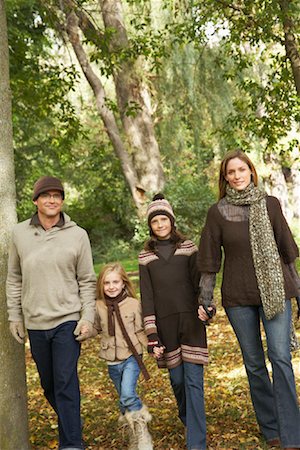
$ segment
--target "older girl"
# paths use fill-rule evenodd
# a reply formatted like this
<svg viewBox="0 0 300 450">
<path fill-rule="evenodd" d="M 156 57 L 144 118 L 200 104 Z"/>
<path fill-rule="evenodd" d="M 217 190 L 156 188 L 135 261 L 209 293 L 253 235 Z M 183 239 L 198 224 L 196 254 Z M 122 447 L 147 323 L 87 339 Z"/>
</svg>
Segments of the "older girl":
<svg viewBox="0 0 300 450">
<path fill-rule="evenodd" d="M 146 242 L 144 250 L 139 254 L 139 262 L 141 297 L 145 328 L 148 339 L 148 350 L 157 360 L 158 368 L 168 368 L 171 383 L 177 402 L 180 419 L 186 427 L 187 443 L 187 449 L 206 449 L 206 424 L 204 404 L 203 379 L 203 365 L 208 364 L 208 356 L 205 325 L 198 319 L 197 313 L 198 305 L 197 301 L 198 295 L 199 273 L 196 263 L 197 248 L 193 242 L 184 238 L 175 228 L 175 218 L 171 204 L 159 193 L 148 206 L 147 215 L 150 232 L 150 239 Z"/>
</svg>

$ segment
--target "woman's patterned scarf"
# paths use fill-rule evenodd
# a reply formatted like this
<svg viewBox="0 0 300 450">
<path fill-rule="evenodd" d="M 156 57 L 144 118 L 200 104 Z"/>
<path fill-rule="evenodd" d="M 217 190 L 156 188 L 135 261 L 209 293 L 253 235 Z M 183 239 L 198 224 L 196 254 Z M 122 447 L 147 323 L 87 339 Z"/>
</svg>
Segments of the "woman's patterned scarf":
<svg viewBox="0 0 300 450">
<path fill-rule="evenodd" d="M 250 241 L 255 271 L 263 308 L 267 320 L 269 320 L 279 313 L 283 312 L 285 308 L 285 298 L 284 281 L 280 258 L 271 223 L 269 217 L 266 204 L 266 198 L 267 194 L 262 190 L 250 183 L 248 187 L 242 191 L 238 191 L 227 185 L 226 192 L 226 200 L 233 205 L 250 205 L 249 218 L 249 227 Z"/>
</svg>

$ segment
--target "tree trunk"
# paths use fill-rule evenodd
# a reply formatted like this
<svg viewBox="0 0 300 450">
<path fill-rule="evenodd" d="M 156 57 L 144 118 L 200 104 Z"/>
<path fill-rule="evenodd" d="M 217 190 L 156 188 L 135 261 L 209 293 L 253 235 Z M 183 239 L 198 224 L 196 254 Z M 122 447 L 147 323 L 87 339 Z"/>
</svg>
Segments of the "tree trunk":
<svg viewBox="0 0 300 450">
<path fill-rule="evenodd" d="M 11 229 L 16 220 L 15 199 L 15 188 L 13 154 L 11 106 L 11 97 L 9 83 L 9 70 L 8 47 L 6 18 L 4 4 L 4 0 L 0 0 L 0 99 L 0 178 L 1 182 L 0 187 L 0 313 L 0 330 L 1 334 L 0 345 L 0 426 L 0 450 L 29 450 L 26 382 L 24 346 L 14 341 L 9 331 L 6 309 L 5 283 L 7 271 L 7 260 Z"/>
<path fill-rule="evenodd" d="M 288 223 L 290 223 L 293 217 L 293 212 L 289 204 L 289 199 L 288 190 L 285 178 L 282 169 L 281 165 L 277 159 L 276 155 L 270 154 L 264 154 L 264 161 L 267 165 L 270 173 L 269 178 L 265 181 L 266 187 L 270 195 L 277 197 L 280 202 L 284 215 Z"/>
<path fill-rule="evenodd" d="M 149 92 L 146 83 L 144 83 L 140 74 L 144 73 L 140 59 L 125 59 L 114 72 L 114 78 L 119 109 L 125 132 L 129 139 L 132 151 L 134 165 L 139 177 L 140 184 L 145 191 L 152 192 L 157 192 L 163 188 L 164 184 L 164 178 L 158 145 L 155 136 L 152 118 L 151 103 Z M 105 28 L 114 30 L 110 43 L 110 50 L 113 52 L 125 51 L 129 49 L 127 34 L 124 22 L 122 8 L 122 4 L 121 0 L 99 0 L 100 5 Z"/>
<path fill-rule="evenodd" d="M 110 108 L 107 107 L 105 91 L 100 79 L 95 73 L 90 64 L 86 53 L 81 43 L 79 33 L 79 28 L 78 26 L 79 20 L 74 11 L 66 13 L 67 19 L 67 29 L 68 36 L 83 72 L 94 93 L 98 112 L 103 122 L 116 154 L 120 160 L 124 176 L 130 188 L 133 199 L 138 210 L 142 209 L 143 201 L 143 191 L 140 190 L 138 177 L 130 157 L 127 152 L 122 140 L 114 115 Z"/>
<path fill-rule="evenodd" d="M 300 211 L 299 207 L 300 203 L 300 164 L 295 162 L 295 166 L 292 167 L 291 172 L 291 180 L 292 184 L 291 189 L 292 198 L 293 206 L 293 214 L 294 218 L 299 219 L 300 219 Z"/>
<path fill-rule="evenodd" d="M 96 101 L 97 108 L 117 156 L 120 160 L 124 176 L 130 188 L 132 196 L 140 214 L 142 214 L 144 205 L 147 199 L 146 193 L 150 194 L 162 190 L 164 186 L 164 177 L 160 154 L 154 131 L 153 121 L 151 115 L 150 97 L 147 89 L 138 74 L 142 69 L 136 60 L 125 61 L 119 65 L 119 69 L 113 74 L 119 111 L 124 132 L 127 138 L 125 142 L 113 112 L 107 105 L 105 91 L 100 78 L 93 69 L 87 53 L 82 43 L 79 28 L 95 45 L 104 38 L 101 31 L 97 30 L 83 10 L 78 6 L 74 0 L 63 0 L 60 4 L 67 20 L 66 31 L 82 70 L 93 91 Z M 115 29 L 110 45 L 110 52 L 124 51 L 128 44 L 122 13 L 122 3 L 118 0 L 100 1 L 105 28 Z"/>
<path fill-rule="evenodd" d="M 289 12 L 291 2 L 288 0 L 280 0 L 279 2 L 282 14 L 283 28 L 284 28 L 285 44 L 286 54 L 290 61 L 296 89 L 298 97 L 300 95 L 300 56 L 297 43 L 295 36 L 295 31 L 292 20 L 290 10 Z"/>
</svg>

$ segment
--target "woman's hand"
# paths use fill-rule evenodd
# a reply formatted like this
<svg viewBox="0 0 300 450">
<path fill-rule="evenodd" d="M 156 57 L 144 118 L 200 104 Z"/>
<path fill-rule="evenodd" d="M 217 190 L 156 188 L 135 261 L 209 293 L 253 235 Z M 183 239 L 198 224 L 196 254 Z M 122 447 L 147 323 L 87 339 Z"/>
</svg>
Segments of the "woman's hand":
<svg viewBox="0 0 300 450">
<path fill-rule="evenodd" d="M 211 319 L 211 317 L 209 317 L 204 308 L 201 304 L 198 309 L 198 318 L 203 322 L 209 322 Z M 216 312 L 214 308 L 210 306 L 211 307 L 207 307 L 207 310 L 213 313 L 214 316 Z"/>
</svg>

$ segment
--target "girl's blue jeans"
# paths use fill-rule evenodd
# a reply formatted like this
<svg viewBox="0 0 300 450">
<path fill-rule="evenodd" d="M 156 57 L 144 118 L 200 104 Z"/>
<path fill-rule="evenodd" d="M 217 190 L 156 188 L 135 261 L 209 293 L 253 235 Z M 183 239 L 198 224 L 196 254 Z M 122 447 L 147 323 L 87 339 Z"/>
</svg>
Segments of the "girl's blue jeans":
<svg viewBox="0 0 300 450">
<path fill-rule="evenodd" d="M 291 361 L 290 344 L 291 303 L 288 299 L 284 312 L 276 315 L 272 320 L 266 320 L 262 306 L 252 306 L 230 307 L 225 309 L 230 322 L 239 341 L 248 378 L 252 401 L 260 429 L 266 440 L 279 437 L 283 447 L 300 447 L 300 417 L 294 375 Z M 266 336 L 268 357 L 271 363 L 273 380 L 269 378 L 262 342 L 260 325 L 262 321 Z"/>
<path fill-rule="evenodd" d="M 142 409 L 142 403 L 136 391 L 138 378 L 140 373 L 140 369 L 136 360 L 133 355 L 118 364 L 108 365 L 108 369 L 109 375 L 115 386 L 119 396 L 119 405 L 121 413 L 123 414 L 127 411 L 136 411 Z"/>
<path fill-rule="evenodd" d="M 203 366 L 201 365 L 187 362 L 183 362 L 182 364 L 169 370 L 171 385 L 177 401 L 179 417 L 186 427 L 187 443 L 187 449 L 203 450 L 206 449 L 206 420 L 204 402 L 203 373 Z"/>
</svg>

